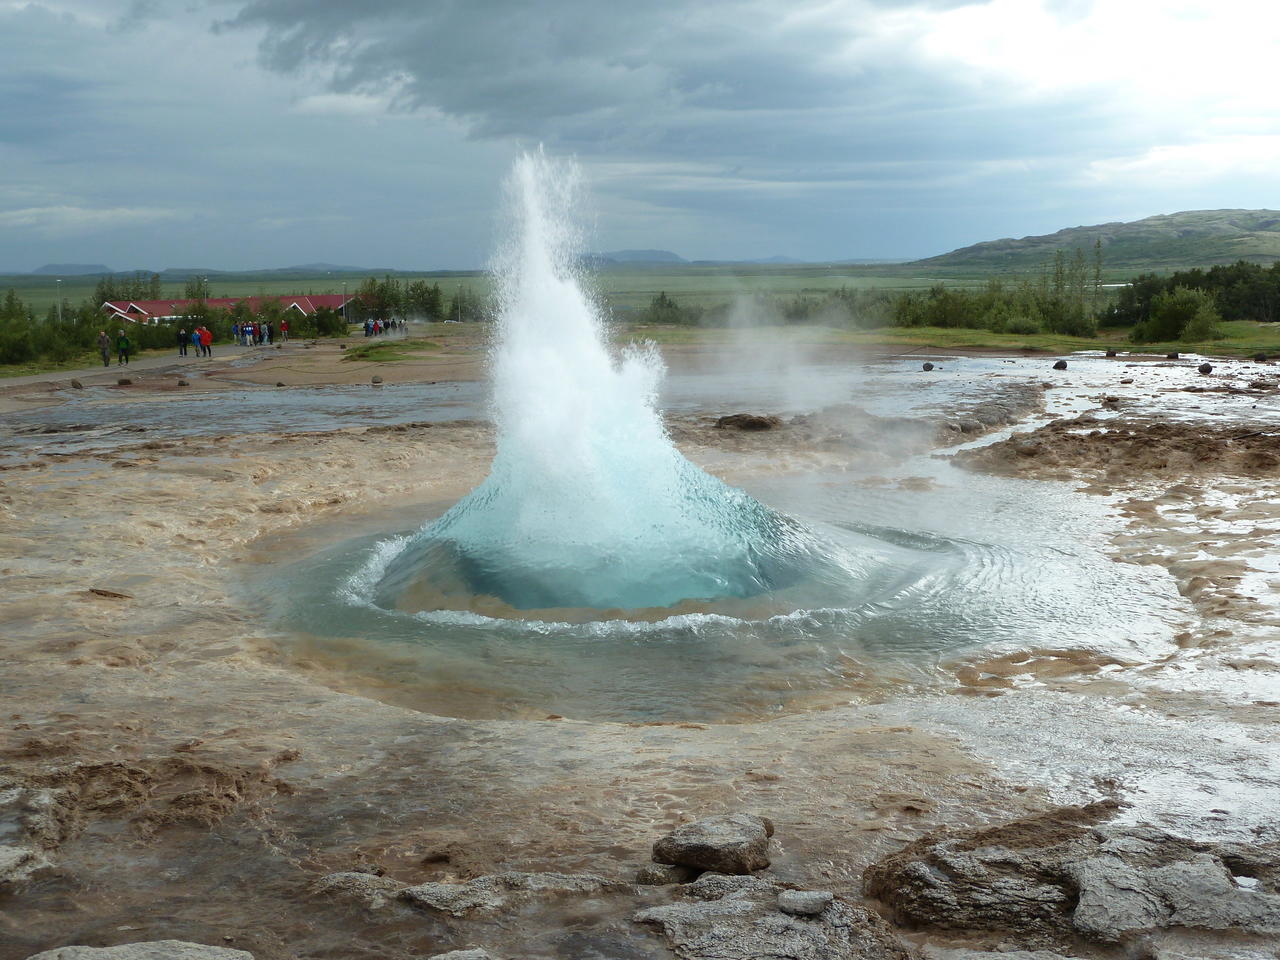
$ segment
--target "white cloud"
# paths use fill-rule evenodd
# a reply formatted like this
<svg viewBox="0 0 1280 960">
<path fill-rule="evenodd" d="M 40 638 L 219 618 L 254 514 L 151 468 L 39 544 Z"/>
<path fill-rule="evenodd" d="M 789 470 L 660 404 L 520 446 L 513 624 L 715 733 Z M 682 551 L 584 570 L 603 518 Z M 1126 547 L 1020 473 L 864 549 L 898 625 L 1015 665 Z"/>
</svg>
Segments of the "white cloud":
<svg viewBox="0 0 1280 960">
<path fill-rule="evenodd" d="M 1166 187 L 1180 188 L 1218 180 L 1241 177 L 1273 176 L 1280 168 L 1280 135 L 1226 137 L 1194 143 L 1155 146 L 1136 155 L 1100 159 L 1089 164 L 1085 174 L 1086 180 L 1098 184 L 1138 184 L 1149 186 L 1154 182 Z"/>
<path fill-rule="evenodd" d="M 296 113 L 327 116 L 356 116 L 371 117 L 385 114 L 391 105 L 391 98 L 385 95 L 375 95 L 359 93 L 322 93 L 303 97 L 293 103 L 293 109 Z"/>
<path fill-rule="evenodd" d="M 91 208 L 67 205 L 58 205 L 0 211 L 0 227 L 17 230 L 28 229 L 53 237 L 92 233 L 119 227 L 134 226 L 189 217 L 189 212 L 173 209 L 137 207 Z"/>
</svg>

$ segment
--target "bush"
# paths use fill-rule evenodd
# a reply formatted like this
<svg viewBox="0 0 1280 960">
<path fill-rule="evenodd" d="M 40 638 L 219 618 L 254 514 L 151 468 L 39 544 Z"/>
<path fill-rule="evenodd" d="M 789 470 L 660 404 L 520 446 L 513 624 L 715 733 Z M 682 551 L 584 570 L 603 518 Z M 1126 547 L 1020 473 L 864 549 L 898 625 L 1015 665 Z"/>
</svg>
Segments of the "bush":
<svg viewBox="0 0 1280 960">
<path fill-rule="evenodd" d="M 1213 339 L 1220 335 L 1218 325 L 1220 318 L 1212 294 L 1203 290 L 1182 286 L 1155 294 L 1151 301 L 1149 318 L 1136 325 L 1130 336 L 1131 341 L 1143 343 L 1168 342 L 1179 340 L 1204 340 Z"/>
</svg>

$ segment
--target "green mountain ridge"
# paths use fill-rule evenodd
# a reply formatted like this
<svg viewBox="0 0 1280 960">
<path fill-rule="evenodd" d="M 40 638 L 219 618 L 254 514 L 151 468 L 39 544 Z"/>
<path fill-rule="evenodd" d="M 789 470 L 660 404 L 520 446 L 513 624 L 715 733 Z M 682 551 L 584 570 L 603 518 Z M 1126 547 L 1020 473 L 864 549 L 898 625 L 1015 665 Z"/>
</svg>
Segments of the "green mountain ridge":
<svg viewBox="0 0 1280 960">
<path fill-rule="evenodd" d="M 1233 263 L 1241 259 L 1267 264 L 1280 260 L 1280 211 L 1265 209 L 1194 210 L 1154 216 L 1131 222 L 1117 222 L 1067 228 L 1047 235 L 1000 239 L 978 243 L 914 262 L 913 266 L 981 269 L 987 271 L 1039 269 L 1052 260 L 1058 250 L 1072 255 L 1079 248 L 1092 260 L 1095 243 L 1101 240 L 1104 269 L 1165 269 Z"/>
</svg>

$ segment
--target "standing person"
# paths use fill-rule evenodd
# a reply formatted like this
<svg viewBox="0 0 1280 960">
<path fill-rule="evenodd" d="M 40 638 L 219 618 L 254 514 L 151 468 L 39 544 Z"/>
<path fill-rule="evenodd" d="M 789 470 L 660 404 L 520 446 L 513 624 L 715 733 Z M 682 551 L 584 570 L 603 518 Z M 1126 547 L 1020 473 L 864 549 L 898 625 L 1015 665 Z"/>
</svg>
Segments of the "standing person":
<svg viewBox="0 0 1280 960">
<path fill-rule="evenodd" d="M 282 319 L 280 325 L 280 330 L 282 341 L 287 342 L 289 338 L 288 336 L 289 330 L 289 324 L 287 319 Z"/>
<path fill-rule="evenodd" d="M 184 328 L 180 328 L 176 337 L 179 355 L 184 357 L 188 355 L 187 346 L 190 338 Z"/>
<path fill-rule="evenodd" d="M 265 331 L 266 341 L 268 345 L 272 345 L 274 341 L 274 329 L 272 324 L 269 320 L 265 326 Z"/>
<path fill-rule="evenodd" d="M 127 337 L 124 330 L 120 328 L 116 341 L 116 345 L 118 356 L 118 365 L 128 365 L 132 346 L 130 339 Z"/>
<path fill-rule="evenodd" d="M 104 330 L 100 330 L 96 343 L 100 355 L 103 361 L 104 367 L 109 367 L 109 360 L 111 348 L 111 340 Z"/>
<path fill-rule="evenodd" d="M 212 332 L 206 327 L 202 325 L 198 330 L 200 339 L 201 350 L 204 356 L 211 358 L 212 354 L 211 349 L 213 338 Z"/>
<path fill-rule="evenodd" d="M 238 341 L 240 338 L 239 329 L 239 325 L 237 322 L 233 322 L 232 327 L 232 335 L 233 343 Z"/>
</svg>

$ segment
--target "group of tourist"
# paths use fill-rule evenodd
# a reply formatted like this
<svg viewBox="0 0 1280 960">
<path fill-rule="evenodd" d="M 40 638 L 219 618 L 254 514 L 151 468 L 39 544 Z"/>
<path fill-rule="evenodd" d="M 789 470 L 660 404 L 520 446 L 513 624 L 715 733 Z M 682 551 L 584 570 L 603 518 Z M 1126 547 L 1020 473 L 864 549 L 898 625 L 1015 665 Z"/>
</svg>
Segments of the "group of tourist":
<svg viewBox="0 0 1280 960">
<path fill-rule="evenodd" d="M 188 356 L 188 345 L 196 346 L 199 356 L 212 358 L 211 346 L 213 341 L 213 333 L 206 327 L 202 325 L 188 333 L 184 328 L 179 329 L 176 335 L 176 340 L 180 356 Z"/>
<path fill-rule="evenodd" d="M 269 321 L 264 323 L 260 322 L 250 322 L 241 324 L 233 323 L 232 328 L 233 340 L 244 346 L 274 344 L 275 329 L 272 323 Z M 289 324 L 287 319 L 281 319 L 279 327 L 279 331 L 282 341 L 288 341 Z"/>
<path fill-rule="evenodd" d="M 370 320 L 366 319 L 364 323 L 364 336 L 367 337 L 381 335 L 402 326 L 404 322 L 393 319 L 383 320 Z"/>
<path fill-rule="evenodd" d="M 120 329 L 114 343 L 118 357 L 117 365 L 127 365 L 132 352 L 132 343 L 123 329 Z M 96 343 L 104 367 L 109 367 L 111 350 L 113 345 L 112 340 L 104 330 L 100 330 Z"/>
</svg>

